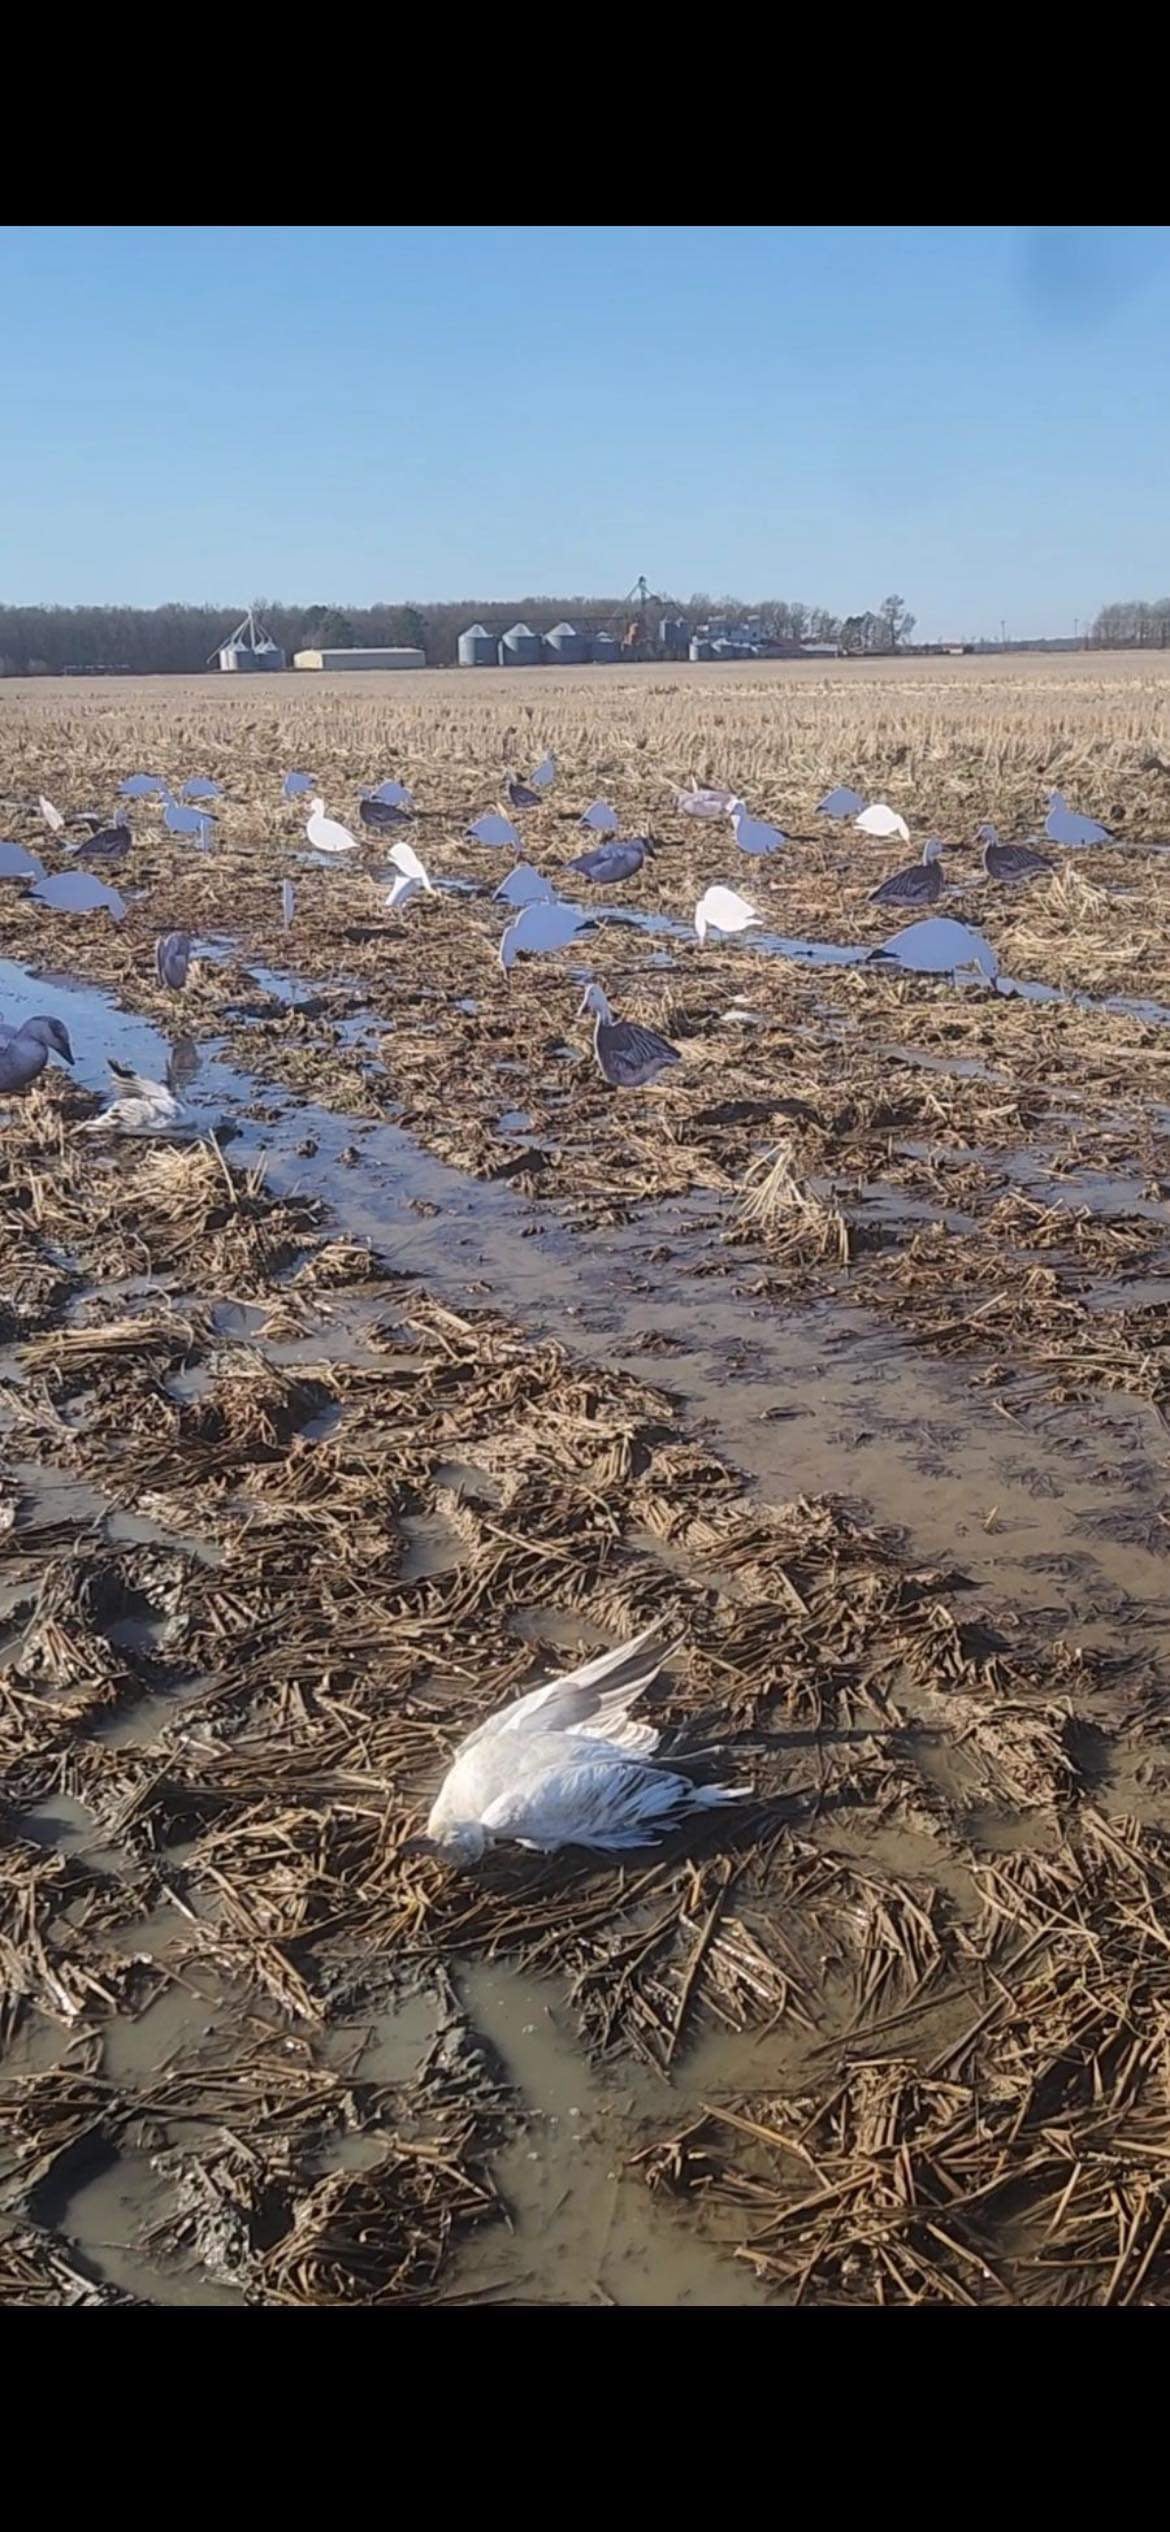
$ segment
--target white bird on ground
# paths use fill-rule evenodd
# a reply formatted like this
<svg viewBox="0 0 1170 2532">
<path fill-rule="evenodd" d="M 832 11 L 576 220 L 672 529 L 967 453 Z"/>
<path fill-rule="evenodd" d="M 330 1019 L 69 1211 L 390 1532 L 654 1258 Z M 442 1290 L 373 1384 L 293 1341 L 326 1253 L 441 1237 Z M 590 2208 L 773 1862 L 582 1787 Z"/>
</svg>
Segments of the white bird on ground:
<svg viewBox="0 0 1170 2532">
<path fill-rule="evenodd" d="M 780 829 L 766 821 L 751 816 L 742 800 L 737 797 L 733 800 L 728 812 L 739 849 L 753 855 L 766 855 L 783 848 L 788 840 Z"/>
<path fill-rule="evenodd" d="M 421 891 L 436 894 L 435 886 L 413 846 L 402 839 L 390 850 L 389 858 L 397 873 L 386 902 L 388 911 L 403 910 L 413 897 Z"/>
<path fill-rule="evenodd" d="M 591 918 L 582 908 L 551 898 L 529 902 L 515 917 L 502 936 L 498 953 L 501 966 L 506 975 L 518 956 L 541 954 L 568 945 L 591 923 Z"/>
<path fill-rule="evenodd" d="M 556 777 L 556 757 L 550 752 L 544 757 L 531 776 L 532 786 L 539 790 L 544 790 L 552 786 Z"/>
<path fill-rule="evenodd" d="M 500 1709 L 460 1744 L 428 1820 L 426 1843 L 457 1864 L 474 1864 L 496 1843 L 507 1840 L 546 1854 L 573 1846 L 618 1854 L 654 1846 L 694 1815 L 751 1798 L 751 1789 L 697 1782 L 693 1759 L 655 1756 L 661 1736 L 652 1725 L 634 1722 L 629 1711 L 669 1658 L 656 1627 Z"/>
<path fill-rule="evenodd" d="M 677 791 L 675 795 L 677 806 L 682 813 L 701 818 L 718 818 L 728 814 L 736 803 L 737 795 L 732 791 L 718 786 L 700 787 L 693 776 L 688 789 Z"/>
<path fill-rule="evenodd" d="M 41 816 L 51 833 L 58 834 L 63 831 L 66 823 L 64 816 L 51 800 L 41 794 L 38 804 Z"/>
<path fill-rule="evenodd" d="M 817 804 L 817 813 L 835 819 L 853 818 L 866 809 L 865 797 L 848 786 L 838 786 L 827 792 Z"/>
<path fill-rule="evenodd" d="M 891 961 L 914 973 L 952 974 L 957 982 L 979 978 L 994 984 L 999 966 L 997 954 L 984 936 L 950 917 L 930 917 L 907 926 L 870 955 L 870 960 Z"/>
<path fill-rule="evenodd" d="M 518 854 L 522 848 L 520 833 L 514 823 L 501 808 L 481 814 L 466 830 L 468 839 L 492 847 L 510 847 Z"/>
<path fill-rule="evenodd" d="M 599 834 L 617 834 L 619 826 L 618 814 L 611 804 L 601 798 L 593 801 L 580 818 L 579 825 Z"/>
<path fill-rule="evenodd" d="M 910 832 L 906 821 L 882 801 L 866 806 L 854 820 L 854 825 L 860 832 L 883 839 L 896 836 L 908 843 L 910 839 Z"/>
<path fill-rule="evenodd" d="M 335 855 L 360 849 L 358 842 L 346 827 L 326 816 L 322 797 L 316 796 L 310 801 L 310 813 L 306 827 L 307 840 L 315 850 Z"/>
<path fill-rule="evenodd" d="M 703 942 L 708 931 L 731 935 L 760 924 L 761 918 L 749 902 L 735 891 L 719 884 L 706 888 L 695 909 L 695 928 L 699 941 Z"/>
<path fill-rule="evenodd" d="M 1045 833 L 1049 840 L 1067 847 L 1084 846 L 1113 842 L 1110 831 L 1099 822 L 1070 809 L 1062 793 L 1054 789 L 1047 792 L 1048 812 L 1045 823 Z"/>
<path fill-rule="evenodd" d="M 538 902 L 547 902 L 554 897 L 554 889 L 550 880 L 528 863 L 519 862 L 494 892 L 495 899 L 504 901 L 518 908 Z"/>
<path fill-rule="evenodd" d="M 110 1057 L 107 1065 L 122 1094 L 98 1115 L 79 1129 L 88 1133 L 111 1132 L 131 1138 L 189 1136 L 216 1130 L 212 1119 L 200 1120 L 167 1085 L 141 1075 Z"/>
</svg>

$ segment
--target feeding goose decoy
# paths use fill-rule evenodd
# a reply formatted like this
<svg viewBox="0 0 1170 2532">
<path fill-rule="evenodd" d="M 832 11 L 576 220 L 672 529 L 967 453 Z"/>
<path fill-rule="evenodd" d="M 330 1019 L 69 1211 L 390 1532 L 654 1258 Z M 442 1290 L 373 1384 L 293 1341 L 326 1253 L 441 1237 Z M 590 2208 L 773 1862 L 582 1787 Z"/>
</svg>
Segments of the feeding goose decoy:
<svg viewBox="0 0 1170 2532">
<path fill-rule="evenodd" d="M 166 990 L 180 993 L 186 985 L 190 964 L 191 942 L 189 935 L 181 931 L 172 931 L 158 938 L 155 950 L 155 964 L 159 983 Z"/>
<path fill-rule="evenodd" d="M 499 945 L 498 956 L 506 976 L 517 957 L 537 955 L 569 945 L 584 928 L 591 928 L 591 919 L 582 909 L 553 898 L 542 898 L 524 906 L 504 932 Z"/>
<path fill-rule="evenodd" d="M 1080 847 L 1113 842 L 1112 834 L 1103 824 L 1070 808 L 1060 790 L 1052 789 L 1047 793 L 1048 811 L 1045 823 L 1045 833 L 1050 841 L 1068 847 Z"/>
<path fill-rule="evenodd" d="M 61 1021 L 52 1016 L 36 1015 L 15 1027 L 0 1024 L 0 1096 L 21 1095 L 29 1089 L 44 1070 L 52 1054 L 71 1066 L 74 1059 L 68 1032 Z"/>
<path fill-rule="evenodd" d="M 0 841 L 0 879 L 22 879 L 39 880 L 44 878 L 44 867 L 37 856 L 15 841 L 5 839 Z"/>
<path fill-rule="evenodd" d="M 147 798 L 163 793 L 165 788 L 161 777 L 148 773 L 133 773 L 122 780 L 118 786 L 119 795 L 128 798 Z"/>
<path fill-rule="evenodd" d="M 468 839 L 492 847 L 510 846 L 517 854 L 522 850 L 521 838 L 518 829 L 502 809 L 482 813 L 466 830 Z"/>
<path fill-rule="evenodd" d="M 944 890 L 944 878 L 941 865 L 942 843 L 936 839 L 929 839 L 924 845 L 921 860 L 894 873 L 869 893 L 869 902 L 875 904 L 932 904 L 938 901 Z"/>
<path fill-rule="evenodd" d="M 864 796 L 848 786 L 837 786 L 826 793 L 816 805 L 817 814 L 840 820 L 855 818 L 866 809 L 866 802 Z"/>
<path fill-rule="evenodd" d="M 413 897 L 421 891 L 433 894 L 437 893 L 433 883 L 418 854 L 410 844 L 403 839 L 392 848 L 389 858 L 397 873 L 387 900 L 387 911 L 403 910 Z"/>
<path fill-rule="evenodd" d="M 322 798 L 317 796 L 310 801 L 310 813 L 306 827 L 307 840 L 315 850 L 332 855 L 336 855 L 361 849 L 359 844 L 346 827 L 326 815 Z"/>
<path fill-rule="evenodd" d="M 698 902 L 695 911 L 695 930 L 700 943 L 704 943 L 708 930 L 730 936 L 759 925 L 761 918 L 749 902 L 735 891 L 715 884 L 708 888 Z"/>
<path fill-rule="evenodd" d="M 282 792 L 284 799 L 290 799 L 311 795 L 315 788 L 316 776 L 300 771 L 290 771 L 283 777 Z"/>
<path fill-rule="evenodd" d="M 977 830 L 982 846 L 982 864 L 985 877 L 995 882 L 1008 885 L 1019 884 L 1038 878 L 1052 876 L 1054 868 L 1052 861 L 1026 844 L 1001 842 L 994 824 L 986 823 Z"/>
<path fill-rule="evenodd" d="M 645 1087 L 672 1065 L 681 1061 L 679 1051 L 663 1035 L 638 1023 L 617 1020 L 600 986 L 593 982 L 587 987 L 576 1015 L 592 1014 L 595 1022 L 593 1040 L 594 1057 L 605 1081 L 614 1089 Z"/>
<path fill-rule="evenodd" d="M 610 802 L 597 798 L 583 813 L 578 821 L 581 826 L 601 835 L 616 834 L 619 826 L 618 814 Z"/>
<path fill-rule="evenodd" d="M 956 983 L 980 980 L 993 986 L 997 981 L 999 961 L 996 952 L 982 934 L 950 917 L 931 916 L 905 927 L 879 948 L 869 953 L 867 964 L 892 961 L 910 972 L 953 976 Z"/>
<path fill-rule="evenodd" d="M 509 776 L 504 784 L 505 794 L 511 808 L 518 812 L 541 807 L 541 791 L 515 776 Z"/>
<path fill-rule="evenodd" d="M 192 1136 L 216 1131 L 217 1119 L 199 1119 L 167 1084 L 145 1077 L 113 1058 L 108 1058 L 108 1068 L 121 1093 L 97 1116 L 88 1120 L 80 1130 L 87 1133 L 112 1132 L 129 1138 Z"/>
<path fill-rule="evenodd" d="M 654 849 L 649 838 L 630 838 L 607 841 L 573 858 L 567 866 L 595 886 L 616 884 L 636 875 Z"/>
<path fill-rule="evenodd" d="M 503 1707 L 462 1741 L 429 1816 L 424 1845 L 458 1864 L 472 1864 L 503 1840 L 546 1854 L 575 1846 L 616 1854 L 655 1846 L 694 1815 L 751 1798 L 751 1789 L 702 1782 L 693 1759 L 657 1754 L 661 1734 L 651 1725 L 634 1721 L 629 1711 L 669 1658 L 660 1629 L 652 1628 L 616 1649 L 586 1663 Z"/>
<path fill-rule="evenodd" d="M 743 801 L 736 797 L 727 812 L 732 824 L 738 849 L 752 855 L 768 855 L 786 846 L 787 838 L 779 828 L 764 820 L 752 817 L 748 812 Z"/>
<path fill-rule="evenodd" d="M 401 809 L 411 812 L 415 807 L 414 798 L 409 786 L 394 778 L 388 778 L 368 792 L 366 796 L 387 806 Z"/>
<path fill-rule="evenodd" d="M 112 825 L 102 826 L 75 841 L 68 841 L 63 849 L 71 855 L 84 861 L 95 859 L 117 860 L 124 857 L 129 850 L 133 840 L 128 811 L 123 810 Z"/>
<path fill-rule="evenodd" d="M 214 779 L 195 776 L 186 779 L 180 787 L 179 799 L 190 801 L 218 799 L 222 797 L 222 786 Z"/>
<path fill-rule="evenodd" d="M 906 843 L 910 842 L 910 831 L 905 819 L 883 802 L 875 802 L 865 808 L 855 817 L 853 822 L 856 829 L 864 834 L 883 839 L 896 836 Z"/>
<path fill-rule="evenodd" d="M 700 787 L 693 776 L 689 788 L 675 792 L 676 806 L 684 814 L 701 818 L 720 818 L 730 813 L 738 796 L 733 791 L 718 786 Z"/>
<path fill-rule="evenodd" d="M 412 812 L 396 801 L 383 800 L 375 795 L 364 795 L 359 802 L 359 816 L 363 824 L 376 831 L 385 832 L 402 824 L 411 822 Z"/>
<path fill-rule="evenodd" d="M 516 865 L 494 892 L 494 898 L 519 908 L 533 903 L 550 901 L 555 893 L 551 882 L 530 864 L 522 861 Z"/>
</svg>

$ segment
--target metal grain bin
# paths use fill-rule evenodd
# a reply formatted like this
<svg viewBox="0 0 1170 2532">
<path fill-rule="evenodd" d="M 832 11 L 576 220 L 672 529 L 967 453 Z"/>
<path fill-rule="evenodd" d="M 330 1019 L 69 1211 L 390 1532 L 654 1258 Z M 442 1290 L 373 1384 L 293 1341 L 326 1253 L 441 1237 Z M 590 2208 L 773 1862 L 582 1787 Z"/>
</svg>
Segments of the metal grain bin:
<svg viewBox="0 0 1170 2532">
<path fill-rule="evenodd" d="M 590 648 L 587 636 L 579 632 L 566 620 L 554 627 L 544 638 L 546 650 L 551 661 L 560 664 L 581 664 L 589 660 Z"/>
<path fill-rule="evenodd" d="M 665 616 L 659 623 L 659 646 L 668 659 L 682 659 L 686 653 L 688 634 L 688 628 L 685 620 Z"/>
<path fill-rule="evenodd" d="M 690 640 L 689 651 L 689 658 L 692 663 L 708 662 L 714 657 L 713 646 L 708 640 L 695 637 Z"/>
<path fill-rule="evenodd" d="M 493 667 L 497 666 L 498 650 L 497 641 L 481 623 L 476 623 L 460 634 L 458 641 L 458 664 L 462 667 Z"/>
<path fill-rule="evenodd" d="M 506 667 L 534 666 L 541 663 L 543 656 L 542 637 L 522 622 L 518 622 L 503 635 L 499 645 L 499 665 Z"/>
<path fill-rule="evenodd" d="M 616 637 L 612 633 L 601 631 L 593 637 L 591 653 L 594 664 L 612 664 L 620 658 L 621 647 Z"/>
</svg>

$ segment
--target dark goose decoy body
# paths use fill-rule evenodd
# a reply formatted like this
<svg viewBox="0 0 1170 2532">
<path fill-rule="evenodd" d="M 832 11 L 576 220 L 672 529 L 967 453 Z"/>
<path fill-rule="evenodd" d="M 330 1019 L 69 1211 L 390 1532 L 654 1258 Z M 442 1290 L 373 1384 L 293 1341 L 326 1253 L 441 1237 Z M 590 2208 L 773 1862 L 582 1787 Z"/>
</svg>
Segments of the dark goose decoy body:
<svg viewBox="0 0 1170 2532">
<path fill-rule="evenodd" d="M 1038 878 L 1051 876 L 1054 865 L 1048 857 L 1025 844 L 1001 843 L 993 826 L 987 825 L 979 830 L 983 848 L 983 869 L 986 877 L 1001 884 L 1019 884 Z"/>
<path fill-rule="evenodd" d="M 64 848 L 73 856 L 84 861 L 99 859 L 115 860 L 124 857 L 129 850 L 133 839 L 128 817 L 123 814 L 111 826 L 101 827 L 76 842 L 70 843 Z"/>
<path fill-rule="evenodd" d="M 942 844 L 932 838 L 924 846 L 921 860 L 893 874 L 869 893 L 869 902 L 881 905 L 891 904 L 928 905 L 936 903 L 943 894 L 945 884 L 941 864 Z"/>
<path fill-rule="evenodd" d="M 39 1015 L 26 1020 L 18 1029 L 7 1025 L 0 1026 L 0 1095 L 18 1095 L 29 1089 L 44 1069 L 52 1053 L 71 1065 L 74 1059 L 70 1039 L 63 1023 L 54 1017 Z"/>
<path fill-rule="evenodd" d="M 578 1010 L 578 1016 L 587 1013 L 594 1015 L 594 1056 L 603 1077 L 612 1088 L 635 1088 L 648 1085 L 670 1066 L 681 1060 L 678 1049 L 659 1033 L 640 1024 L 616 1020 L 602 989 L 595 982 L 588 986 Z"/>
<path fill-rule="evenodd" d="M 541 792 L 513 775 L 505 782 L 505 794 L 512 809 L 522 811 L 537 808 L 542 805 Z"/>
<path fill-rule="evenodd" d="M 383 800 L 370 796 L 363 797 L 359 804 L 359 816 L 362 823 L 375 831 L 387 831 L 402 824 L 411 822 L 411 812 L 396 802 Z"/>
<path fill-rule="evenodd" d="M 191 947 L 190 937 L 183 931 L 172 931 L 160 937 L 156 944 L 155 957 L 156 971 L 160 985 L 166 990 L 178 992 L 184 988 L 188 978 Z"/>
<path fill-rule="evenodd" d="M 606 842 L 573 858 L 567 866 L 595 885 L 612 885 L 632 877 L 640 870 L 652 849 L 648 838 L 628 838 Z"/>
</svg>

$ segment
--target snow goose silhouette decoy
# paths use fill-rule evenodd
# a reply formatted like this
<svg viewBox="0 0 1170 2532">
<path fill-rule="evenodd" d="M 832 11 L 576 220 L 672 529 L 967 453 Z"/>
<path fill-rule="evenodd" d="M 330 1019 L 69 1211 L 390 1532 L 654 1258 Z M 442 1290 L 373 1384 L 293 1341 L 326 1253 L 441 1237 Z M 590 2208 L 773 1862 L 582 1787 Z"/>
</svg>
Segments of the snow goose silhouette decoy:
<svg viewBox="0 0 1170 2532">
<path fill-rule="evenodd" d="M 856 829 L 864 834 L 883 839 L 897 837 L 906 843 L 910 842 L 910 831 L 904 818 L 883 802 L 875 802 L 866 807 L 853 820 Z"/>
<path fill-rule="evenodd" d="M 767 855 L 782 849 L 788 840 L 780 829 L 766 821 L 750 815 L 743 801 L 736 797 L 727 812 L 732 824 L 738 848 L 751 855 Z"/>
<path fill-rule="evenodd" d="M 119 796 L 130 798 L 148 798 L 164 794 L 166 788 L 161 777 L 148 773 L 133 773 L 122 780 L 118 786 Z"/>
<path fill-rule="evenodd" d="M 979 979 L 993 985 L 998 975 L 998 958 L 990 943 L 981 934 L 951 918 L 933 916 L 906 927 L 869 955 L 869 962 L 892 962 L 913 973 L 952 975 L 957 982 Z"/>
<path fill-rule="evenodd" d="M 1113 842 L 1110 831 L 1099 822 L 1070 809 L 1061 791 L 1053 789 L 1047 793 L 1048 811 L 1045 823 L 1045 833 L 1050 841 L 1069 847 L 1080 847 Z"/>
<path fill-rule="evenodd" d="M 660 1734 L 653 1726 L 633 1720 L 630 1710 L 670 1657 L 659 1629 L 653 1628 L 499 1709 L 461 1743 L 429 1816 L 425 1840 L 415 1842 L 459 1865 L 475 1864 L 500 1841 L 551 1854 L 573 1846 L 615 1855 L 655 1846 L 694 1817 L 751 1798 L 751 1789 L 702 1782 L 688 1757 L 657 1756 Z"/>
<path fill-rule="evenodd" d="M 163 822 L 171 834 L 193 836 L 201 848 L 206 850 L 214 834 L 213 812 L 206 808 L 201 809 L 190 806 L 175 798 L 168 788 L 163 786 Z"/>
<path fill-rule="evenodd" d="M 54 1016 L 36 1015 L 17 1026 L 0 1025 L 0 1096 L 24 1095 L 44 1070 L 52 1054 L 71 1066 L 74 1060 L 70 1039 L 63 1023 Z"/>
<path fill-rule="evenodd" d="M 1049 857 L 1034 850 L 1029 844 L 1001 842 L 996 829 L 991 823 L 986 823 L 977 830 L 982 846 L 982 863 L 984 876 L 999 884 L 1014 885 L 1053 875 L 1054 866 Z"/>
<path fill-rule="evenodd" d="M 185 801 L 214 800 L 222 797 L 222 787 L 215 779 L 193 776 L 186 779 L 180 787 L 180 799 Z"/>
<path fill-rule="evenodd" d="M 39 812 L 51 834 L 61 834 L 64 830 L 66 822 L 64 815 L 47 796 L 41 795 L 38 801 Z"/>
<path fill-rule="evenodd" d="M 732 935 L 759 925 L 761 919 L 750 902 L 730 888 L 715 885 L 706 889 L 696 906 L 694 920 L 696 934 L 701 944 L 709 931 L 725 935 Z"/>
<path fill-rule="evenodd" d="M 413 794 L 408 786 L 395 778 L 388 778 L 372 789 L 366 796 L 387 806 L 414 812 L 415 804 Z"/>
<path fill-rule="evenodd" d="M 550 751 L 534 770 L 531 779 L 532 787 L 542 792 L 552 787 L 556 777 L 556 762 L 555 757 Z"/>
<path fill-rule="evenodd" d="M 190 964 L 191 942 L 189 935 L 177 930 L 161 936 L 156 943 L 155 962 L 157 979 L 165 991 L 180 992 L 186 986 Z"/>
<path fill-rule="evenodd" d="M 869 903 L 881 905 L 893 904 L 926 905 L 936 903 L 943 893 L 945 883 L 941 865 L 942 843 L 936 839 L 929 839 L 924 845 L 921 860 L 894 873 L 869 893 Z"/>
<path fill-rule="evenodd" d="M 282 779 L 282 793 L 285 800 L 311 795 L 315 788 L 316 776 L 300 771 L 289 771 Z"/>
<path fill-rule="evenodd" d="M 618 815 L 612 804 L 602 799 L 595 799 L 581 815 L 579 823 L 582 827 L 601 835 L 616 835 L 619 825 Z"/>
<path fill-rule="evenodd" d="M 640 1088 L 648 1085 L 681 1059 L 679 1052 L 663 1035 L 638 1023 L 617 1020 L 601 987 L 593 981 L 586 989 L 576 1016 L 594 1016 L 593 1048 L 595 1059 L 605 1081 L 613 1088 Z"/>
<path fill-rule="evenodd" d="M 648 838 L 629 838 L 606 841 L 573 858 L 567 866 L 594 885 L 606 886 L 619 883 L 635 875 L 654 849 Z"/>
<path fill-rule="evenodd" d="M 281 891 L 281 903 L 282 925 L 286 931 L 292 928 L 296 907 L 296 893 L 292 881 L 286 877 L 282 882 Z"/>
<path fill-rule="evenodd" d="M 826 793 L 816 805 L 817 814 L 840 820 L 855 818 L 866 809 L 865 796 L 848 786 L 837 786 Z"/>
<path fill-rule="evenodd" d="M 675 792 L 676 804 L 681 813 L 694 817 L 711 819 L 729 815 L 739 796 L 727 788 L 715 786 L 700 787 L 693 776 L 689 788 Z"/>
<path fill-rule="evenodd" d="M 519 854 L 522 848 L 520 834 L 514 823 L 501 808 L 483 813 L 471 823 L 466 831 L 469 840 L 491 847 L 509 847 Z"/>
<path fill-rule="evenodd" d="M 532 901 L 521 909 L 502 935 L 498 953 L 501 966 L 507 976 L 517 957 L 538 955 L 569 945 L 582 930 L 591 926 L 591 919 L 583 909 L 550 897 Z"/>
<path fill-rule="evenodd" d="M 344 825 L 326 816 L 323 799 L 316 795 L 310 802 L 310 812 L 306 826 L 307 840 L 314 850 L 335 856 L 361 849 L 359 843 Z"/>
<path fill-rule="evenodd" d="M 389 858 L 397 874 L 392 884 L 386 903 L 387 911 L 402 911 L 419 892 L 437 894 L 434 884 L 418 854 L 409 842 L 401 839 L 391 850 Z"/>
<path fill-rule="evenodd" d="M 518 908 L 538 902 L 551 900 L 555 893 L 551 881 L 529 864 L 523 861 L 518 863 L 494 892 L 494 898 Z"/>
</svg>

